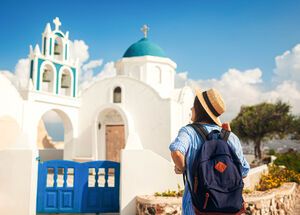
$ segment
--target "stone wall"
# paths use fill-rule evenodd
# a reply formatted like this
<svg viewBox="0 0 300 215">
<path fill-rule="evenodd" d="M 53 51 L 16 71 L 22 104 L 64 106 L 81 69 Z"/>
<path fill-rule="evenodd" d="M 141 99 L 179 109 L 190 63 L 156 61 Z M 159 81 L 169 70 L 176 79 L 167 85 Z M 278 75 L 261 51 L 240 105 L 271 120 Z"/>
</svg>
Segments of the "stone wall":
<svg viewBox="0 0 300 215">
<path fill-rule="evenodd" d="M 246 214 L 257 215 L 288 215 L 293 214 L 293 210 L 295 207 L 297 198 L 300 198 L 300 186 L 297 186 L 296 183 L 286 183 L 278 188 L 263 192 L 261 191 L 254 191 L 249 194 L 244 194 L 244 199 L 246 202 L 246 207 L 247 211 Z M 175 197 L 165 197 L 143 196 L 138 196 L 136 199 L 136 209 L 138 215 L 177 215 L 181 215 L 181 203 L 182 199 Z"/>
<path fill-rule="evenodd" d="M 296 205 L 296 201 L 300 196 L 300 187 L 294 183 L 284 183 L 281 187 L 263 192 L 255 191 L 251 193 L 244 196 L 245 201 L 247 202 L 246 207 L 247 205 L 247 214 L 258 215 L 280 215 L 293 214 L 293 210 Z"/>
<path fill-rule="evenodd" d="M 168 215 L 179 215 L 181 214 L 181 210 L 182 198 L 180 197 L 165 197 L 145 196 L 138 196 L 136 199 L 136 214 L 141 215 L 161 215 L 159 214 Z"/>
</svg>

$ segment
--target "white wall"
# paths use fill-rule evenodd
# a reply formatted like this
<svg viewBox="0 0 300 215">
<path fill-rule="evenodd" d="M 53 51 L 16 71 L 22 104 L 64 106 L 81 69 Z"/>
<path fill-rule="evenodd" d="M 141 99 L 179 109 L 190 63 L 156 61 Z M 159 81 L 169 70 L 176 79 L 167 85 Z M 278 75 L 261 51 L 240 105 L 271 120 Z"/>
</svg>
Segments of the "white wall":
<svg viewBox="0 0 300 215">
<path fill-rule="evenodd" d="M 80 130 L 78 145 L 76 152 L 77 156 L 84 157 L 93 156 L 94 149 L 91 143 L 95 144 L 97 140 L 96 135 L 92 133 L 97 131 L 97 121 L 95 121 L 98 117 L 99 111 L 105 107 L 111 108 L 115 107 L 119 108 L 125 117 L 124 121 L 131 124 L 129 125 L 125 124 L 125 131 L 127 128 L 127 136 L 128 140 L 126 144 L 130 146 L 131 149 L 135 148 L 138 149 L 142 148 L 152 150 L 156 152 L 167 159 L 169 159 L 169 152 L 168 147 L 170 143 L 170 125 L 171 121 L 170 116 L 170 103 L 171 99 L 162 99 L 156 91 L 144 83 L 130 77 L 118 76 L 113 78 L 109 78 L 98 82 L 82 93 L 80 115 Z M 122 103 L 118 104 L 112 104 L 112 92 L 115 86 L 121 86 L 122 90 Z M 141 141 L 136 141 L 132 139 L 138 139 Z M 133 142 L 135 142 L 135 147 L 133 146 Z M 130 137 L 133 138 L 129 141 Z"/>
<path fill-rule="evenodd" d="M 34 215 L 36 212 L 36 206 L 37 172 L 37 165 L 38 163 L 35 159 L 37 155 L 37 152 L 32 150 L 19 150 L 16 149 L 12 150 L 0 150 L 0 159 L 1 157 L 0 167 L 0 214 L 7 215 Z"/>
<path fill-rule="evenodd" d="M 253 190 L 255 187 L 259 182 L 262 175 L 263 174 L 268 172 L 268 166 L 266 165 L 261 165 L 263 166 L 254 167 L 256 168 L 251 168 L 247 176 L 244 180 L 244 188 L 247 189 Z"/>
<path fill-rule="evenodd" d="M 168 189 L 177 190 L 177 186 L 179 183 L 182 188 L 183 186 L 182 175 L 176 175 L 174 172 L 174 165 L 170 162 L 157 154 L 149 150 L 123 150 L 121 157 L 121 180 L 120 205 L 121 215 L 132 215 L 137 213 L 135 208 L 136 204 L 135 200 L 136 196 L 141 195 L 152 195 L 156 192 L 162 192 L 168 190 Z"/>
<path fill-rule="evenodd" d="M 9 116 L 16 120 L 16 121 L 20 126 L 21 124 L 22 117 L 23 101 L 19 93 L 15 87 L 10 81 L 7 77 L 0 73 L 0 117 L 3 116 Z"/>
<path fill-rule="evenodd" d="M 179 129 L 183 126 L 187 125 L 190 121 L 191 117 L 191 107 L 193 106 L 194 96 L 194 95 L 191 88 L 189 87 L 185 87 L 181 89 L 176 89 L 174 98 L 173 99 L 171 103 L 171 121 L 170 125 L 171 135 L 171 140 L 174 140 L 178 134 Z"/>
<path fill-rule="evenodd" d="M 175 70 L 177 66 L 175 62 L 168 58 L 152 56 L 144 56 L 140 57 L 136 57 L 124 58 L 115 63 L 118 75 L 124 75 L 136 78 L 152 87 L 159 93 L 161 97 L 165 98 L 169 97 L 171 92 L 174 88 L 175 74 Z M 159 77 L 157 77 L 157 67 L 160 72 Z M 161 80 L 161 82 L 158 81 Z"/>
</svg>

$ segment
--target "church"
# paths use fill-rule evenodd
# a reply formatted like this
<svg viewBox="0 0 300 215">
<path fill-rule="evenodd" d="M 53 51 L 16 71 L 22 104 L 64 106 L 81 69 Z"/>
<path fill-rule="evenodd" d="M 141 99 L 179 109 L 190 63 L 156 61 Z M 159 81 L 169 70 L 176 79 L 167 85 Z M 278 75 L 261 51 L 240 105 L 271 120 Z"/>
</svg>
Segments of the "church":
<svg viewBox="0 0 300 215">
<path fill-rule="evenodd" d="M 177 186 L 181 182 L 181 178 L 174 176 L 172 163 L 168 146 L 176 136 L 180 127 L 188 123 L 190 119 L 190 111 L 194 97 L 193 90 L 187 86 L 180 88 L 175 88 L 176 63 L 168 57 L 161 47 L 151 41 L 148 37 L 149 28 L 145 25 L 142 29 L 144 35 L 141 39 L 129 46 L 114 64 L 116 71 L 116 76 L 95 81 L 87 88 L 79 92 L 79 77 L 80 69 L 77 60 L 70 57 L 70 45 L 69 32 L 62 32 L 60 18 L 54 18 L 54 29 L 48 22 L 42 35 L 41 46 L 37 45 L 30 49 L 29 58 L 30 62 L 28 87 L 17 89 L 4 75 L 0 74 L 0 98 L 2 102 L 0 109 L 0 128 L 4 130 L 0 146 L 0 150 L 13 149 L 22 149 L 39 150 L 37 156 L 41 160 L 51 159 L 51 153 L 55 154 L 55 148 L 44 139 L 40 140 L 40 121 L 44 114 L 50 111 L 56 112 L 62 120 L 64 125 L 64 142 L 62 148 L 63 154 L 62 159 L 82 162 L 86 161 L 105 160 L 120 162 L 121 166 L 121 194 L 120 198 L 122 214 L 133 214 L 134 208 L 133 198 L 138 194 L 152 193 Z M 48 149 L 46 158 L 41 152 Z M 147 186 L 150 179 L 152 186 Z"/>
<path fill-rule="evenodd" d="M 57 17 L 54 21 L 55 28 L 51 29 L 50 23 L 47 24 L 43 33 L 41 51 L 37 44 L 30 52 L 30 78 L 28 91 L 22 92 L 24 100 L 30 101 L 33 110 L 28 109 L 26 115 L 30 112 L 31 118 L 39 119 L 45 111 L 54 110 L 63 120 L 65 128 L 64 159 L 73 160 L 105 160 L 120 161 L 120 150 L 125 149 L 149 149 L 165 158 L 170 160 L 168 146 L 177 133 L 180 126 L 189 122 L 190 107 L 192 106 L 193 96 L 192 90 L 188 87 L 176 89 L 174 84 L 176 69 L 176 63 L 166 56 L 162 48 L 147 38 L 148 26 L 143 26 L 144 37 L 132 44 L 115 64 L 116 76 L 97 81 L 78 95 L 78 85 L 79 69 L 75 59 L 70 58 L 69 32 L 63 33 L 60 29 L 61 22 Z M 37 124 L 31 126 L 37 128 Z M 30 124 L 34 121 L 30 120 Z"/>
</svg>

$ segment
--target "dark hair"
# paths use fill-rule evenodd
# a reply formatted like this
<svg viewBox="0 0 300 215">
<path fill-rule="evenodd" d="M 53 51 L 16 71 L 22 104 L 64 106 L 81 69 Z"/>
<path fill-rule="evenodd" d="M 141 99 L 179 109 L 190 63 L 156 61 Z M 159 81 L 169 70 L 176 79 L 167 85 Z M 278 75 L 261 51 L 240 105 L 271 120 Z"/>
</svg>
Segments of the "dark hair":
<svg viewBox="0 0 300 215">
<path fill-rule="evenodd" d="M 196 119 L 195 122 L 206 122 L 210 124 L 216 124 L 207 113 L 200 102 L 197 96 L 196 95 L 194 102 L 195 116 L 196 114 L 195 119 Z"/>
</svg>

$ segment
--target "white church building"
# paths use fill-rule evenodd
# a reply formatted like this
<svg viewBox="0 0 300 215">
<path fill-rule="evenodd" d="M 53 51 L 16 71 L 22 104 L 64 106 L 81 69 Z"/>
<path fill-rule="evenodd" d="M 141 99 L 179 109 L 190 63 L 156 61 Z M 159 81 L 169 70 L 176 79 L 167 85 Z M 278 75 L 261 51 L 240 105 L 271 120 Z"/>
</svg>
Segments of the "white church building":
<svg viewBox="0 0 300 215">
<path fill-rule="evenodd" d="M 0 169 L 7 170 L 10 163 L 23 164 L 24 174 L 23 191 L 31 195 L 19 205 L 20 214 L 33 214 L 23 212 L 34 210 L 36 194 L 36 157 L 41 156 L 38 150 L 47 149 L 46 145 L 38 145 L 40 121 L 44 114 L 50 111 L 55 111 L 62 119 L 64 127 L 63 159 L 78 161 L 109 160 L 121 162 L 121 192 L 120 196 L 121 214 L 134 214 L 134 199 L 137 194 L 151 194 L 176 187 L 181 182 L 181 178 L 174 175 L 168 145 L 175 138 L 180 127 L 188 123 L 190 119 L 190 110 L 194 96 L 192 89 L 187 86 L 183 88 L 175 88 L 176 63 L 169 58 L 162 49 L 147 37 L 147 26 L 143 27 L 144 37 L 131 45 L 119 60 L 115 62 L 116 76 L 97 80 L 87 88 L 79 92 L 79 66 L 76 60 L 70 58 L 70 49 L 69 32 L 64 33 L 60 29 L 61 23 L 57 17 L 54 21 L 54 29 L 48 22 L 42 35 L 42 44 L 30 49 L 29 57 L 30 63 L 30 74 L 28 84 L 25 88 L 16 88 L 5 75 L 0 74 L 0 133 Z M 0 201 L 8 202 L 10 198 L 21 198 L 14 189 L 4 187 L 0 185 L 0 190 L 7 192 L 6 196 L 0 196 Z M 8 183 L 21 183 L 17 173 L 13 173 L 9 176 L 0 173 L 0 180 Z M 0 210 L 5 207 L 0 202 Z M 17 209 L 11 207 L 8 211 Z M 55 148 L 51 152 L 55 153 Z"/>
</svg>

